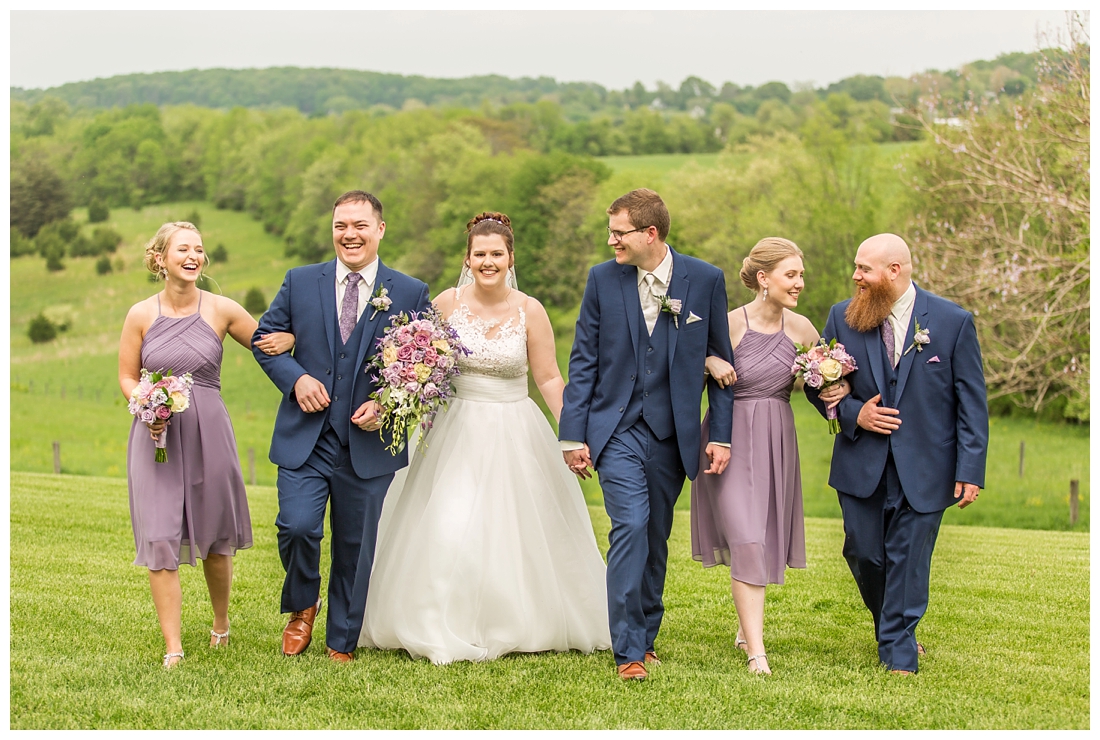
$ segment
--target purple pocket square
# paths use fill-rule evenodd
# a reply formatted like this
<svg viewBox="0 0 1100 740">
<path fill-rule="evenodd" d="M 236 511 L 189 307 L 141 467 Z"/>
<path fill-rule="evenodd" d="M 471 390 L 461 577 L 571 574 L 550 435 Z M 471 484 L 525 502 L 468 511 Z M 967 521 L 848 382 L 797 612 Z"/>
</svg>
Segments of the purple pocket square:
<svg viewBox="0 0 1100 740">
<path fill-rule="evenodd" d="M 940 358 L 936 355 L 928 359 L 926 364 L 929 363 L 937 363 L 941 362 Z"/>
</svg>

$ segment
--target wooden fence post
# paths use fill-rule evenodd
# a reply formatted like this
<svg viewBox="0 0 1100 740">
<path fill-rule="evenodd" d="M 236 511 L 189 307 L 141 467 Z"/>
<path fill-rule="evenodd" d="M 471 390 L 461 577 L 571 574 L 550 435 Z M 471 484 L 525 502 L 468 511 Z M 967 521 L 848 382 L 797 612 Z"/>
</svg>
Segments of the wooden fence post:
<svg viewBox="0 0 1100 740">
<path fill-rule="evenodd" d="M 61 474 L 60 446 L 59 441 L 53 441 L 52 445 L 53 449 L 53 458 L 54 474 Z"/>
<path fill-rule="evenodd" d="M 1070 482 L 1070 520 L 1071 526 L 1076 525 L 1078 520 L 1079 508 L 1079 480 L 1073 478 Z"/>
<path fill-rule="evenodd" d="M 1025 446 L 1025 441 L 1021 440 L 1020 444 L 1019 461 L 1019 467 L 1018 476 L 1023 479 L 1024 475 Z"/>
<path fill-rule="evenodd" d="M 254 486 L 256 485 L 255 462 L 255 453 L 254 448 L 250 447 L 248 450 L 248 457 L 249 477 L 250 485 Z"/>
</svg>

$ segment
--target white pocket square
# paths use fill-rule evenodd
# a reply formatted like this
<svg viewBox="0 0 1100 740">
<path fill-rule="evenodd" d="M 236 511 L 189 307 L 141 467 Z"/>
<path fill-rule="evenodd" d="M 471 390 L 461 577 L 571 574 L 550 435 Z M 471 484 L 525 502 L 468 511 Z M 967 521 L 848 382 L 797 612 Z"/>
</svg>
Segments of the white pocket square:
<svg viewBox="0 0 1100 740">
<path fill-rule="evenodd" d="M 689 310 L 689 315 L 686 321 L 686 324 L 689 324 L 700 321 L 703 319 Z"/>
</svg>

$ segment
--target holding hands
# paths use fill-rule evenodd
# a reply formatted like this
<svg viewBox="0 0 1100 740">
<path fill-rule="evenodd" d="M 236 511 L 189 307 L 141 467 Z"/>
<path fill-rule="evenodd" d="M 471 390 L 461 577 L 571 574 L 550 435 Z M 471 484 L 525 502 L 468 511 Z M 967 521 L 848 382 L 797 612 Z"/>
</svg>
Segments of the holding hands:
<svg viewBox="0 0 1100 740">
<path fill-rule="evenodd" d="M 574 450 L 563 451 L 563 456 L 566 464 L 572 472 L 582 479 L 587 479 L 593 477 L 590 468 L 592 464 L 589 447 L 586 443 L 582 448 Z"/>
</svg>

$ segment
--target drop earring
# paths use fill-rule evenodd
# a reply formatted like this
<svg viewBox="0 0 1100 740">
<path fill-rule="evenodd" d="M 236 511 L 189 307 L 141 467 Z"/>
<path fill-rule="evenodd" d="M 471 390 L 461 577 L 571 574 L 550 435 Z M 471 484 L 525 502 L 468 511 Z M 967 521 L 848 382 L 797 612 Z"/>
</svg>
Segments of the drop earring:
<svg viewBox="0 0 1100 740">
<path fill-rule="evenodd" d="M 767 287 L 764 287 L 762 301 L 766 301 L 768 297 L 768 291 Z"/>
</svg>

